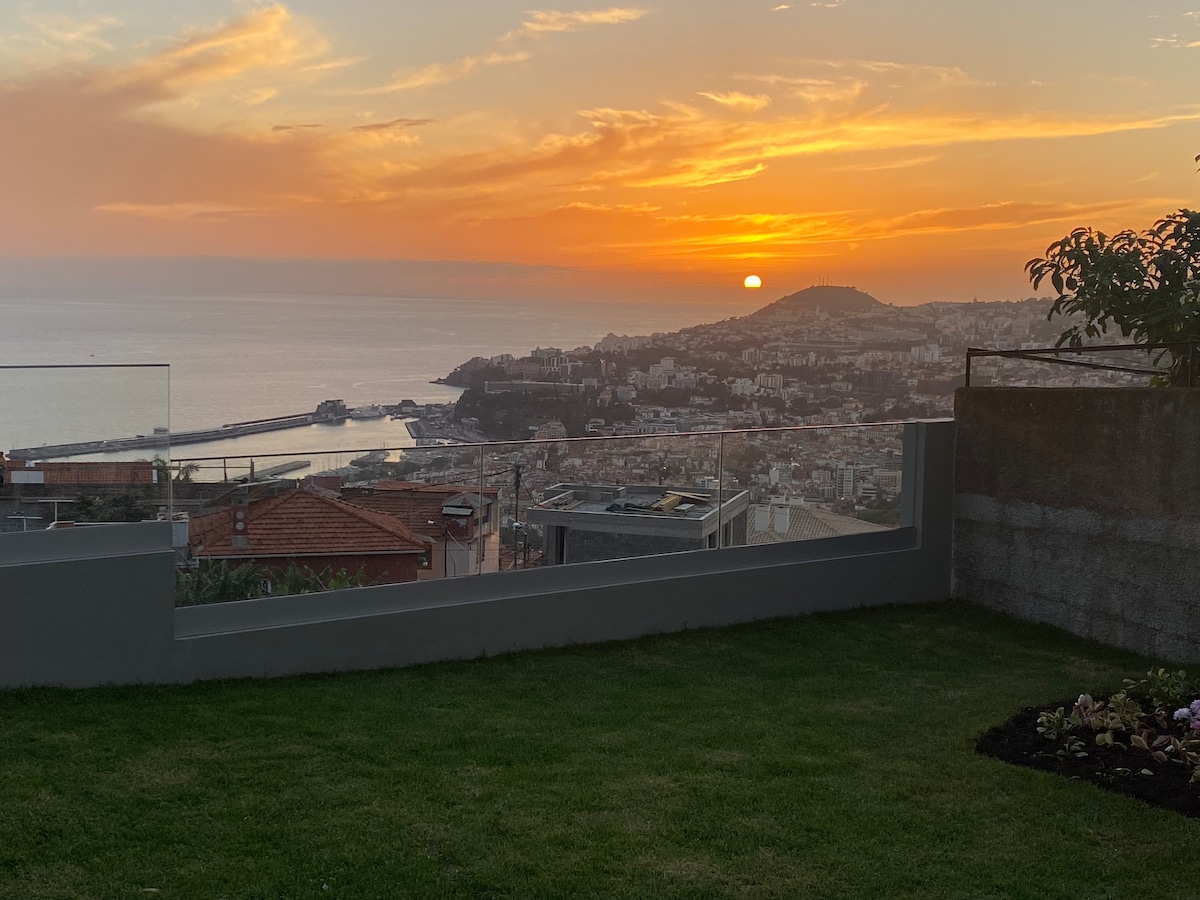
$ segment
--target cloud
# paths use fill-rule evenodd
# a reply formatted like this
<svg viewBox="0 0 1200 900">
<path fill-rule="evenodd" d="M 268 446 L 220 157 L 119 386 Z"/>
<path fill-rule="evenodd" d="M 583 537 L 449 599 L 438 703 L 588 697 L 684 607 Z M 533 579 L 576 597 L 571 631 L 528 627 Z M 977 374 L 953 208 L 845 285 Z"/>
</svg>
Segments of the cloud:
<svg viewBox="0 0 1200 900">
<path fill-rule="evenodd" d="M 836 210 L 799 214 L 752 213 L 736 214 L 656 215 L 657 230 L 647 232 L 652 237 L 621 241 L 604 249 L 647 254 L 658 259 L 683 259 L 692 258 L 735 260 L 793 258 L 829 255 L 831 245 L 850 245 L 872 241 L 990 231 L 1011 231 L 1043 225 L 1079 221 L 1126 211 L 1136 204 L 1125 201 L 1082 204 L 1009 201 L 965 207 L 923 209 L 892 216 L 875 216 L 856 210 Z"/>
<path fill-rule="evenodd" d="M 217 81 L 235 78 L 251 71 L 277 69 L 308 62 L 328 52 L 328 45 L 318 34 L 296 22 L 289 11 L 280 4 L 256 10 L 240 19 L 214 29 L 198 32 L 163 51 L 122 69 L 114 70 L 98 79 L 95 86 L 102 90 L 133 90 L 165 98 Z"/>
<path fill-rule="evenodd" d="M 96 211 L 128 215 L 161 221 L 177 222 L 184 221 L 202 221 L 214 224 L 223 224 L 233 219 L 264 215 L 269 210 L 225 205 L 203 202 L 142 204 L 130 203 L 119 203 L 103 204 L 95 207 Z"/>
<path fill-rule="evenodd" d="M 368 59 L 365 55 L 364 56 L 349 57 L 330 60 L 301 67 L 299 71 L 306 73 L 319 73 L 343 69 L 355 65 Z"/>
<path fill-rule="evenodd" d="M 987 143 L 1079 137 L 1163 128 L 1177 123 L 1200 121 L 1200 109 L 1167 116 L 1060 117 L 1048 114 L 1016 115 L 1002 113 L 913 111 L 883 108 L 838 118 L 792 116 L 753 122 L 706 117 L 696 110 L 676 104 L 666 115 L 642 110 L 597 109 L 581 111 L 589 127 L 576 133 L 544 135 L 537 145 L 522 152 L 507 151 L 475 152 L 447 158 L 396 176 L 395 186 L 452 189 L 548 184 L 637 188 L 689 188 L 706 187 L 754 178 L 778 161 L 807 157 Z"/>
<path fill-rule="evenodd" d="M 11 60 L 24 66 L 44 69 L 67 63 L 77 63 L 89 61 L 99 53 L 114 49 L 102 36 L 105 32 L 120 27 L 121 21 L 111 16 L 103 15 L 81 18 L 64 15 L 28 15 L 23 18 L 28 30 L 16 34 L 0 35 L 0 61 Z"/>
<path fill-rule="evenodd" d="M 364 96 L 393 93 L 446 84 L 465 78 L 480 68 L 517 63 L 526 61 L 531 57 L 527 51 L 507 54 L 495 53 L 479 56 L 469 56 L 450 63 L 436 63 L 414 71 L 403 71 L 396 73 L 392 82 L 380 87 L 339 92 L 345 95 Z"/>
<path fill-rule="evenodd" d="M 771 97 L 761 94 L 751 95 L 734 91 L 728 92 L 698 92 L 699 96 L 709 99 L 727 108 L 742 112 L 756 112 L 771 104 Z"/>
<path fill-rule="evenodd" d="M 777 11 L 781 11 L 788 10 L 792 8 L 790 4 L 781 4 L 771 8 L 771 12 Z"/>
<path fill-rule="evenodd" d="M 278 96 L 279 90 L 273 87 L 264 87 L 242 91 L 235 94 L 235 98 L 239 100 L 247 106 L 258 106 L 271 100 Z"/>
<path fill-rule="evenodd" d="M 274 132 L 285 132 L 303 129 L 318 129 L 324 126 L 319 123 L 304 123 L 300 124 L 282 124 L 273 126 L 271 130 Z"/>
<path fill-rule="evenodd" d="M 536 38 L 553 33 L 573 32 L 597 25 L 621 24 L 638 20 L 647 14 L 645 9 L 613 7 L 603 10 L 563 12 L 545 10 L 528 12 L 530 18 L 522 23 L 521 27 L 505 34 L 500 40 L 509 40 L 521 37 L 531 37 Z"/>
<path fill-rule="evenodd" d="M 1151 38 L 1150 44 L 1152 48 L 1190 49 L 1200 47 L 1200 40 L 1185 38 L 1177 34 L 1173 34 L 1168 36 Z"/>
<path fill-rule="evenodd" d="M 866 163 L 837 167 L 834 171 L 850 171 L 867 172 L 896 170 L 910 168 L 927 164 L 937 160 L 939 156 L 933 155 L 923 156 L 879 163 Z"/>
<path fill-rule="evenodd" d="M 660 211 L 662 207 L 647 203 L 631 204 L 595 204 L 583 201 L 575 201 L 555 208 L 558 210 L 574 210 L 588 212 L 622 212 L 644 214 Z"/>
<path fill-rule="evenodd" d="M 398 118 L 390 121 L 356 126 L 352 127 L 350 131 L 363 132 L 371 132 L 404 129 L 435 123 L 437 119 L 427 118 L 416 119 L 408 118 Z"/>
</svg>

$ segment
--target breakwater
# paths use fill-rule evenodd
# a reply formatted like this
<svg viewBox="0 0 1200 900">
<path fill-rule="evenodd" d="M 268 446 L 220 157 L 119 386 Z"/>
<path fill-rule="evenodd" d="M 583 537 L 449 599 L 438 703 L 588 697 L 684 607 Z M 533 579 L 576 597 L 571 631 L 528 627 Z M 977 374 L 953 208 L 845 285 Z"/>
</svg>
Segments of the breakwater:
<svg viewBox="0 0 1200 900">
<path fill-rule="evenodd" d="M 227 424 L 214 428 L 171 433 L 164 429 L 155 429 L 153 434 L 103 440 L 78 442 L 37 447 L 13 449 L 8 455 L 10 459 L 33 460 L 48 460 L 92 454 L 146 449 L 150 450 L 206 442 L 307 426 L 313 424 L 339 424 L 350 417 L 350 412 L 341 400 L 322 402 L 313 412 L 296 414 Z"/>
</svg>

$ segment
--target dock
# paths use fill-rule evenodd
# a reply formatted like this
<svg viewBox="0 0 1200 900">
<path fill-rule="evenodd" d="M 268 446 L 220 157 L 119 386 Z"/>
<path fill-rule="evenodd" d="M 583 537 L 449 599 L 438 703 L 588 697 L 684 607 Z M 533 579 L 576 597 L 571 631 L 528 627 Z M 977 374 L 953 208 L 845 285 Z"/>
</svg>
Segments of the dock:
<svg viewBox="0 0 1200 900">
<path fill-rule="evenodd" d="M 149 450 L 208 442 L 317 424 L 340 424 L 350 417 L 350 411 L 341 400 L 322 401 L 313 412 L 267 418 L 227 424 L 214 428 L 180 432 L 168 432 L 164 429 L 157 429 L 149 435 L 15 449 L 8 454 L 9 459 L 32 460 L 49 460 L 83 455 L 145 449 Z"/>
</svg>

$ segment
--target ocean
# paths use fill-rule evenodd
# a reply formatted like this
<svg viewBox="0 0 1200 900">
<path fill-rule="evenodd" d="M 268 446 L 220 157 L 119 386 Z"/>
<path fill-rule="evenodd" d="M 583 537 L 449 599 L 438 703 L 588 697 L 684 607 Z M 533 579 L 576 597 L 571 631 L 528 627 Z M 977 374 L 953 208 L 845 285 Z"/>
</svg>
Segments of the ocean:
<svg viewBox="0 0 1200 900">
<path fill-rule="evenodd" d="M 490 301 L 342 296 L 252 296 L 244 297 L 167 297 L 124 299 L 0 299 L 0 366 L 89 366 L 169 364 L 169 368 L 0 369 L 0 450 L 152 433 L 155 427 L 179 431 L 311 411 L 324 399 L 344 399 L 349 406 L 419 402 L 453 402 L 460 390 L 430 383 L 472 356 L 524 355 L 539 345 L 567 349 L 593 344 L 609 333 L 648 334 L 743 314 L 748 309 L 708 304 L 575 303 Z M 412 445 L 402 422 L 384 419 L 296 429 L 174 448 L 171 457 L 289 453 Z"/>
</svg>

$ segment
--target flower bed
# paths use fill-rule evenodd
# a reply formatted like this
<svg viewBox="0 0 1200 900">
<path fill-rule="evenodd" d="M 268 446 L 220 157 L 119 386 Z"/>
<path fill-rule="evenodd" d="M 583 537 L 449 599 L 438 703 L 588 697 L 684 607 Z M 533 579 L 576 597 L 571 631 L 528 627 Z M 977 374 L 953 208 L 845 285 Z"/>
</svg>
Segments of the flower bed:
<svg viewBox="0 0 1200 900">
<path fill-rule="evenodd" d="M 1045 707 L 1029 707 L 983 734 L 975 745 L 978 752 L 1004 761 L 1091 782 L 1187 816 L 1200 818 L 1200 683 L 1189 680 L 1186 673 L 1155 668 L 1139 681 L 1127 680 L 1125 689 L 1100 700 L 1087 694 Z"/>
</svg>

